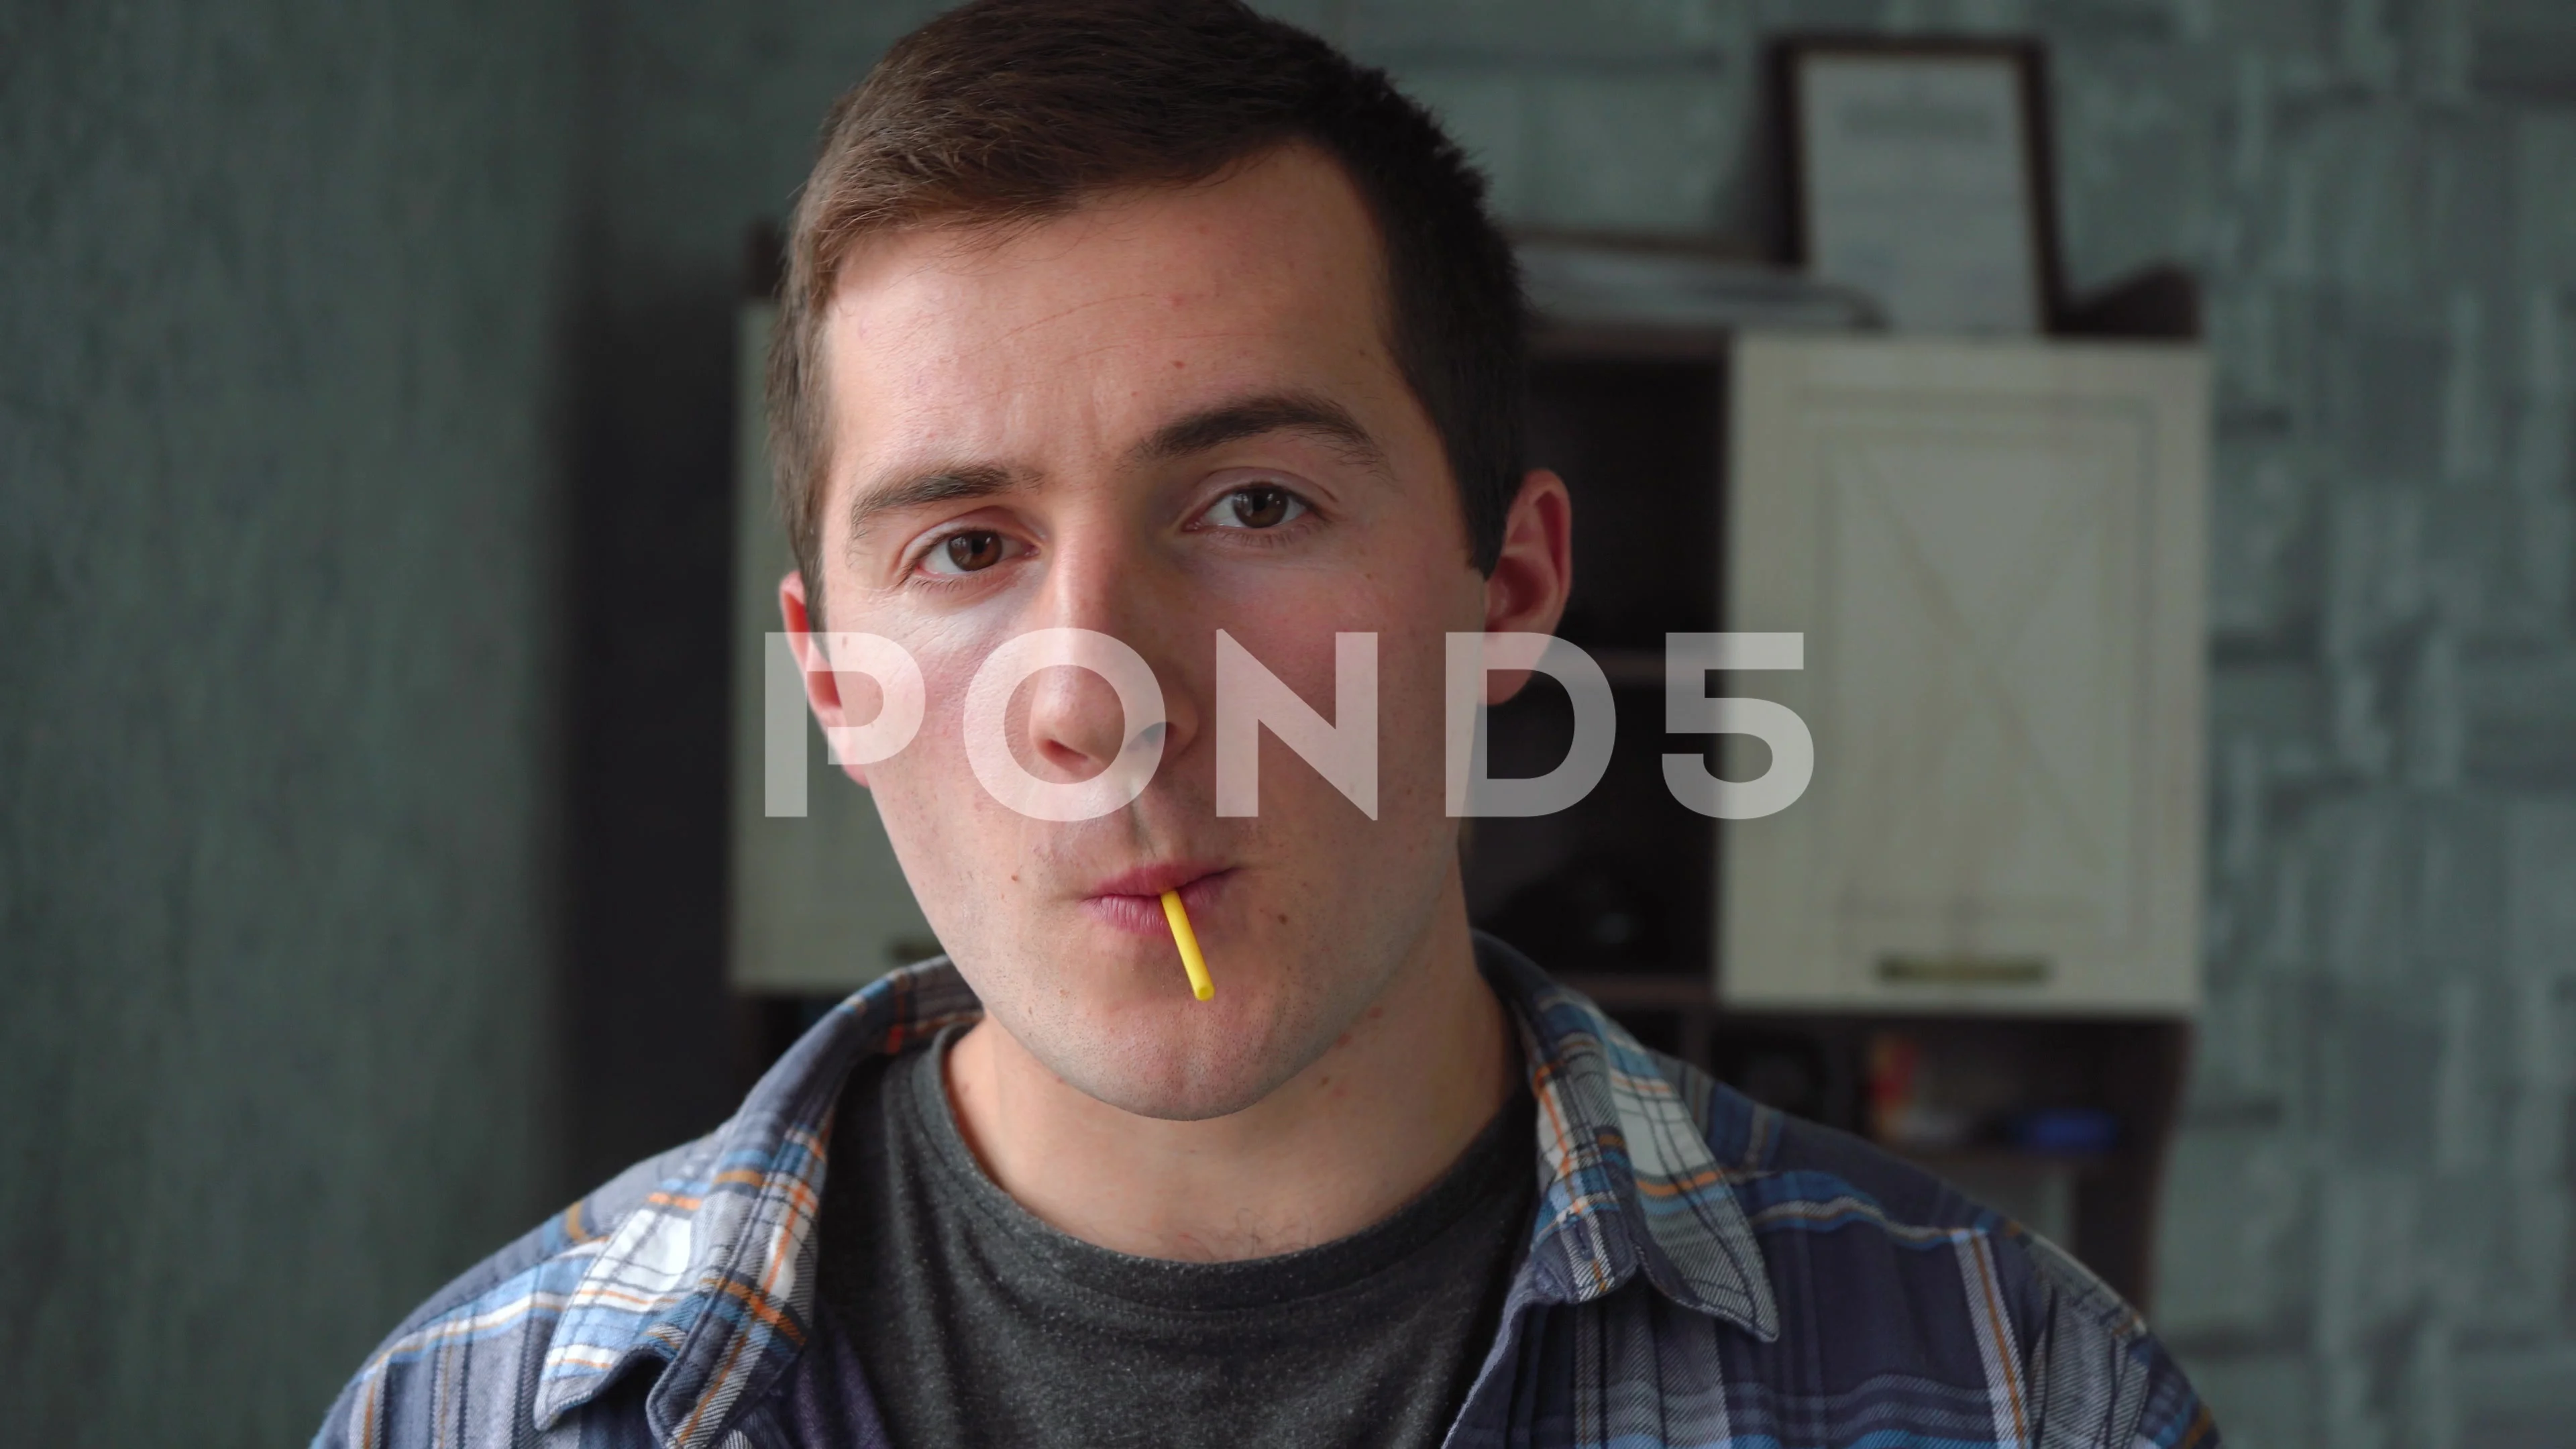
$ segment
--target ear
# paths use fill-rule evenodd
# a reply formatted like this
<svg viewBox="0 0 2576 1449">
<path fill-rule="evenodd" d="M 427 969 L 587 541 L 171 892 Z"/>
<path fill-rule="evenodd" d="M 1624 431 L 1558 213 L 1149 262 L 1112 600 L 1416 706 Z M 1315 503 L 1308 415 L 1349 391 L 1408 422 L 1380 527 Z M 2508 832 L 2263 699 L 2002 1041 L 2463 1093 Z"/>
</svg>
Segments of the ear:
<svg viewBox="0 0 2576 1449">
<path fill-rule="evenodd" d="M 1536 469 L 1527 473 L 1508 513 L 1497 561 L 1485 584 L 1485 631 L 1551 634 L 1562 616 L 1572 583 L 1570 495 L 1562 479 L 1550 470 Z M 1527 683 L 1528 671 L 1497 670 L 1486 676 L 1485 703 L 1498 704 L 1514 696 Z"/>
<path fill-rule="evenodd" d="M 817 722 L 827 731 L 844 726 L 849 712 L 840 693 L 840 678 L 833 670 L 824 643 L 812 629 L 804 584 L 800 572 L 791 569 L 780 580 L 779 596 L 785 632 L 799 668 L 809 706 Z M 866 766 L 843 762 L 840 767 L 859 786 L 867 786 Z"/>
</svg>

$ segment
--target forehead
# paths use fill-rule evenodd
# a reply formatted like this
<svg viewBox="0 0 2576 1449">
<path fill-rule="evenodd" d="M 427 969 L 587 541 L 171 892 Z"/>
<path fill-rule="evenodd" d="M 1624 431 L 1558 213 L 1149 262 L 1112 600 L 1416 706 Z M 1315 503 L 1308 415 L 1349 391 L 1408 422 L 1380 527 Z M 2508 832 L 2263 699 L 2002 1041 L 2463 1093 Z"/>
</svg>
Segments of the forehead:
<svg viewBox="0 0 2576 1449">
<path fill-rule="evenodd" d="M 1366 208 L 1341 168 L 1319 154 L 1289 147 L 1203 184 L 1119 193 L 1034 225 L 1009 229 L 918 231 L 872 238 L 849 258 L 824 325 L 825 375 L 831 399 L 834 485 L 923 449 L 1042 467 L 1045 460 L 1004 455 L 1121 445 L 1195 402 L 1256 390 L 1301 389 L 1335 397 L 1366 413 L 1372 395 L 1402 389 L 1385 344 L 1379 240 Z"/>
</svg>

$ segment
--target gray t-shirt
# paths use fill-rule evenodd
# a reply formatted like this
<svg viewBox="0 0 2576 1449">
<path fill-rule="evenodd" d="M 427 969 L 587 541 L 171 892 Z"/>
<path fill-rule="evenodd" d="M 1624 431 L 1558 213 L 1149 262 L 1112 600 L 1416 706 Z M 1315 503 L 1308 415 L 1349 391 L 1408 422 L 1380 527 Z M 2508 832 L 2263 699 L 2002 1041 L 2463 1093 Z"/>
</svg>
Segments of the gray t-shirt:
<svg viewBox="0 0 2576 1449">
<path fill-rule="evenodd" d="M 1523 1089 L 1443 1177 L 1391 1217 L 1350 1237 L 1295 1253 L 1244 1262 L 1188 1263 L 1135 1257 L 1086 1244 L 1037 1220 L 989 1181 L 962 1140 L 944 1091 L 943 1061 L 952 1030 L 929 1048 L 863 1064 L 843 1093 L 821 1214 L 820 1302 L 853 1349 L 896 1449 L 960 1449 L 964 1446 L 1438 1446 L 1495 1338 L 1505 1291 L 1529 1236 L 1536 1175 L 1533 1106 Z"/>
</svg>

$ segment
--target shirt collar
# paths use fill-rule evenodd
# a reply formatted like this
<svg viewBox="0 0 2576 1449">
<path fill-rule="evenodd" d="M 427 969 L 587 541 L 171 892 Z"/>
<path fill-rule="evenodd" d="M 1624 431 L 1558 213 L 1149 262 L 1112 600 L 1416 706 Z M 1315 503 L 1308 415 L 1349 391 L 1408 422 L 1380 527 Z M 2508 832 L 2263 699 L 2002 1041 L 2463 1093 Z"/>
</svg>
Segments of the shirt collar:
<svg viewBox="0 0 2576 1449">
<path fill-rule="evenodd" d="M 884 976 L 833 1009 L 765 1072 L 732 1118 L 692 1148 L 637 1170 L 652 1173 L 650 1185 L 612 1183 L 592 1198 L 627 1208 L 596 1246 L 576 1287 L 565 1297 L 543 1361 L 531 1413 L 541 1431 L 592 1399 L 645 1358 L 663 1365 L 643 1404 L 655 1440 L 671 1449 L 696 1449 L 717 1441 L 737 1405 L 754 1403 L 810 1339 L 814 1320 L 817 1216 L 834 1109 L 851 1068 L 867 1057 L 896 1052 L 948 1025 L 980 1016 L 980 1004 L 943 957 Z M 584 1203 L 566 1216 L 573 1231 L 607 1216 Z"/>
<path fill-rule="evenodd" d="M 1589 1000 L 1555 982 L 1511 947 L 1479 935 L 1479 964 L 1518 1021 L 1538 1112 L 1542 1190 L 1530 1261 L 1538 1297 L 1575 1304 L 1603 1297 L 1640 1273 L 1662 1295 L 1680 1305 L 1724 1319 L 1768 1342 L 1780 1333 L 1777 1309 L 1754 1233 L 1732 1186 L 1739 1170 L 1720 1165 L 1711 1139 L 1744 1144 L 1747 1159 L 1758 1153 L 1762 1126 L 1750 1104 L 1692 1069 L 1654 1056 Z"/>
<path fill-rule="evenodd" d="M 733 1118 L 665 1173 L 598 1243 L 551 1336 L 533 1412 L 545 1429 L 648 1356 L 664 1365 L 644 1404 L 655 1437 L 677 1449 L 713 1443 L 734 1405 L 754 1402 L 810 1338 L 814 1319 L 817 1217 L 833 1112 L 851 1068 L 981 1014 L 980 1005 L 948 960 L 938 958 L 885 975 L 834 1008 L 763 1076 Z M 1584 997 L 1557 984 L 1513 949 L 1479 935 L 1479 965 L 1517 1022 L 1536 1104 L 1542 1185 L 1526 1273 L 1539 1300 L 1581 1304 L 1604 1296 L 1640 1274 L 1664 1297 L 1770 1340 L 1779 1334 L 1777 1311 L 1750 1226 L 1685 1092 L 1694 1094 L 1701 1114 L 1751 1110 L 1685 1068 L 1668 1068 Z M 1743 1140 L 1751 1117 L 1717 1127 L 1720 1140 Z"/>
</svg>

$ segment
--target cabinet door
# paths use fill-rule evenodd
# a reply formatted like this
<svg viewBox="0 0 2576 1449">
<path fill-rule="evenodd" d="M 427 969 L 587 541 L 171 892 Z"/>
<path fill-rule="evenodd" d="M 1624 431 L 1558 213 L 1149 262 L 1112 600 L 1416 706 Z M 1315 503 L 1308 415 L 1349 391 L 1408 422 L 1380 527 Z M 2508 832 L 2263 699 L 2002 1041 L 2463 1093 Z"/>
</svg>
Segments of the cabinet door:
<svg viewBox="0 0 2576 1449">
<path fill-rule="evenodd" d="M 737 431 L 728 978 L 739 990 L 807 994 L 852 991 L 897 965 L 932 954 L 938 948 L 901 872 L 870 795 L 828 762 L 819 727 L 800 710 L 794 735 L 803 777 L 801 814 L 769 815 L 765 693 L 778 669 L 795 679 L 776 599 L 778 582 L 793 563 L 782 526 L 774 514 L 762 416 L 762 378 L 773 308 L 746 306 L 738 330 Z"/>
<path fill-rule="evenodd" d="M 1810 792 L 1779 816 L 1726 823 L 1720 849 L 1719 990 L 1733 1004 L 1978 1011 L 2189 1011 L 2197 1005 L 2202 801 L 2207 375 L 2198 349 L 2171 346 L 1747 337 L 1733 358 L 1727 629 L 1803 633 L 1804 670 L 1731 676 L 1718 693 L 1776 698 L 1806 718 L 1817 750 Z M 1724 772 L 1747 779 L 1764 768 L 1759 743 L 1729 739 Z"/>
</svg>

